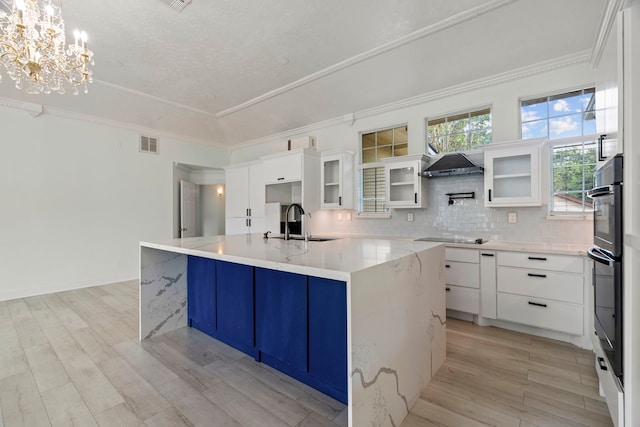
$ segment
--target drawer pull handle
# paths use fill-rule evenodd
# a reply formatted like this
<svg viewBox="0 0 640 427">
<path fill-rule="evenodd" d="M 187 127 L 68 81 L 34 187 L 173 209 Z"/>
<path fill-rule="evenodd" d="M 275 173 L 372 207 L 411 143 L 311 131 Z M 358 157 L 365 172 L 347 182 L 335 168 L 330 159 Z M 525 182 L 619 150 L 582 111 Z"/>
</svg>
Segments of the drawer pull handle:
<svg viewBox="0 0 640 427">
<path fill-rule="evenodd" d="M 604 358 L 600 357 L 598 357 L 597 360 L 599 366 L 601 370 L 607 371 L 608 369 L 604 360 Z"/>
<path fill-rule="evenodd" d="M 285 179 L 284 177 L 279 177 L 278 176 L 277 181 L 281 181 Z"/>
<path fill-rule="evenodd" d="M 446 288 L 446 292 L 450 292 L 451 290 L 451 288 L 447 287 Z"/>
<path fill-rule="evenodd" d="M 534 260 L 545 261 L 548 259 L 545 257 L 537 257 L 529 256 L 528 259 L 530 260 Z"/>
<path fill-rule="evenodd" d="M 528 301 L 528 304 L 531 305 L 535 306 L 542 307 L 546 308 L 547 306 L 547 304 L 532 302 L 533 301 Z"/>
<path fill-rule="evenodd" d="M 450 265 L 448 264 L 445 265 L 446 268 L 450 268 Z"/>
<path fill-rule="evenodd" d="M 548 276 L 545 274 L 540 274 L 532 273 L 528 273 L 528 276 L 531 277 L 536 277 L 545 278 Z"/>
<path fill-rule="evenodd" d="M 490 253 L 481 253 L 482 256 L 490 257 L 494 257 L 494 254 Z"/>
</svg>

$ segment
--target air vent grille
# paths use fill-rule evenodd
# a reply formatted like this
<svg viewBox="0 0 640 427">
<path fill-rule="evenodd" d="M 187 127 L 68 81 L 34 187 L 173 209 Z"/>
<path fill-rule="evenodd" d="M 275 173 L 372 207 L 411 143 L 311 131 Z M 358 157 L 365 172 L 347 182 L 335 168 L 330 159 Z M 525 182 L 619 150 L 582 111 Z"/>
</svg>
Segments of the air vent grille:
<svg viewBox="0 0 640 427">
<path fill-rule="evenodd" d="M 148 136 L 140 135 L 140 152 L 147 153 L 158 154 L 159 143 L 157 138 Z"/>
<path fill-rule="evenodd" d="M 192 0 L 162 0 L 162 1 L 173 9 L 179 12 L 183 10 L 186 6 L 190 4 Z"/>
</svg>

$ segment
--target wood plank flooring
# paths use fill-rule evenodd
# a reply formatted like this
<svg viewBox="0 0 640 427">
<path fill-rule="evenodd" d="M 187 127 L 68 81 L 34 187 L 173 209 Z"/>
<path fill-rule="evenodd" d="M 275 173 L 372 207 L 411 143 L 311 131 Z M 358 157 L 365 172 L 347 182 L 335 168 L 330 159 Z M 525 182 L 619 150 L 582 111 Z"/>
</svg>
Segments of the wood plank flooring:
<svg viewBox="0 0 640 427">
<path fill-rule="evenodd" d="M 300 383 L 193 329 L 186 328 L 138 343 L 138 284 L 132 281 L 47 295 L 0 302 L 0 427 L 30 426 L 347 426 L 347 415 L 344 405 Z M 597 379 L 590 352 L 566 344 L 494 328 L 482 328 L 466 322 L 448 319 L 447 360 L 401 426 L 611 426 L 607 408 L 597 391 Z"/>
</svg>

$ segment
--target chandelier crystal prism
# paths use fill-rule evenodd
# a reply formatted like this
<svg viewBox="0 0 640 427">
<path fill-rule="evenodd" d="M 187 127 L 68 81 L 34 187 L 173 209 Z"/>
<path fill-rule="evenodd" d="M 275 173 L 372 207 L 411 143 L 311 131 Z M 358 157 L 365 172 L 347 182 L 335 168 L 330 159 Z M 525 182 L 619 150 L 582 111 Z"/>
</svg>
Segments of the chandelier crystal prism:
<svg viewBox="0 0 640 427">
<path fill-rule="evenodd" d="M 62 18 L 61 5 L 55 5 L 52 0 L 14 0 L 10 8 L 5 0 L 0 0 L 0 62 L 8 75 L 14 82 L 17 89 L 25 88 L 27 93 L 33 94 L 57 92 L 64 95 L 66 87 L 70 87 L 75 96 L 81 91 L 88 93 L 88 84 L 92 82 L 92 72 L 88 66 L 94 64 L 93 53 L 87 46 L 87 34 L 83 31 L 74 30 L 75 43 L 66 45 L 64 22 Z M 8 7 L 6 11 L 2 9 L 3 5 Z M 3 76 L 0 72 L 0 83 Z"/>
</svg>

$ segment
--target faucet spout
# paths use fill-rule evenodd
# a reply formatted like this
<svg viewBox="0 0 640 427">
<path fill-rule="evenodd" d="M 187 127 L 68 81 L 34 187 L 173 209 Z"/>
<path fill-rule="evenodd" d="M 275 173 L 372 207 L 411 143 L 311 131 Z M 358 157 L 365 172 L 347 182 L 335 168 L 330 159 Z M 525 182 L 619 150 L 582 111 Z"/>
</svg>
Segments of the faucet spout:
<svg viewBox="0 0 640 427">
<path fill-rule="evenodd" d="M 298 208 L 300 212 L 301 217 L 303 217 L 305 213 L 304 210 L 300 204 L 296 203 L 292 203 L 292 204 L 288 206 L 285 215 L 285 233 L 284 240 L 290 240 L 289 221 L 288 222 L 290 210 L 294 207 Z"/>
</svg>

